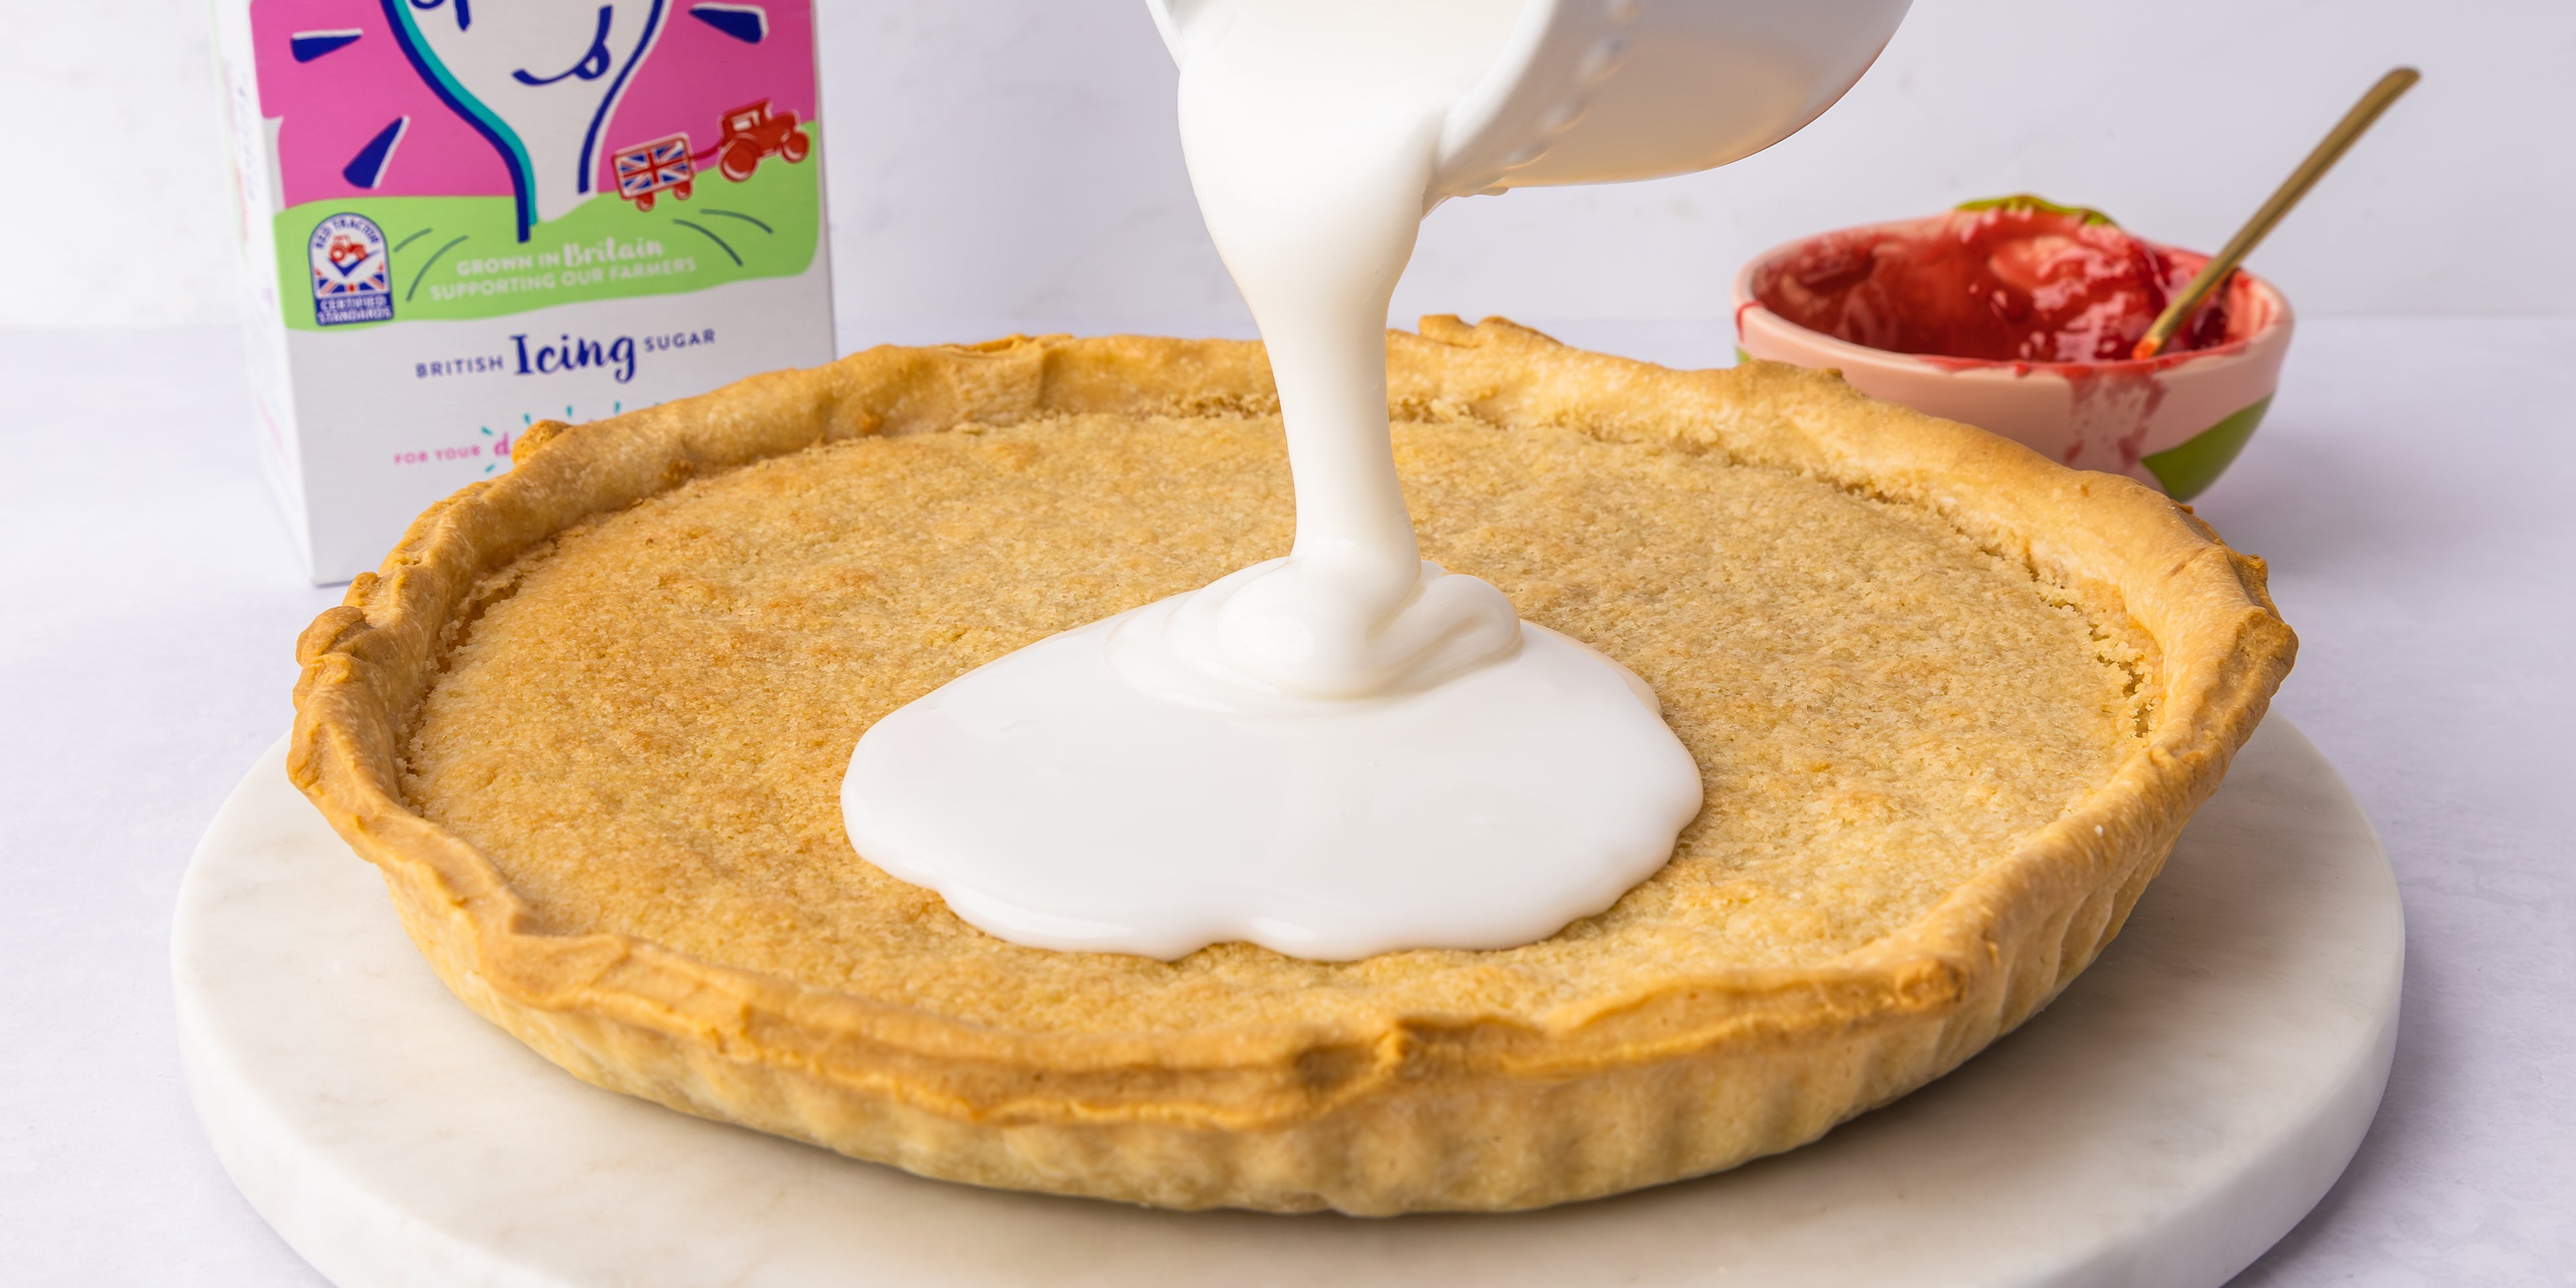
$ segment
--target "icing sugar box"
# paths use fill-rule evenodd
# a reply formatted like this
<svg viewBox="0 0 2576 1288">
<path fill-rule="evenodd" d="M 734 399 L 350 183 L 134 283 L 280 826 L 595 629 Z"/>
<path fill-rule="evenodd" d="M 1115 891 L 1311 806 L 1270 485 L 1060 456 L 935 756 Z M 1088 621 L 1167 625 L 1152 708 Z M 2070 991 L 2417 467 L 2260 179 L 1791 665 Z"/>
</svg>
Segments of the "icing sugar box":
<svg viewBox="0 0 2576 1288">
<path fill-rule="evenodd" d="M 749 374 L 833 358 L 812 6 L 806 1 L 727 4 L 664 0 L 219 0 L 217 13 L 265 459 L 318 583 L 372 569 L 412 517 L 457 487 L 507 471 L 511 443 L 537 420 L 585 421 L 703 391 Z"/>
</svg>

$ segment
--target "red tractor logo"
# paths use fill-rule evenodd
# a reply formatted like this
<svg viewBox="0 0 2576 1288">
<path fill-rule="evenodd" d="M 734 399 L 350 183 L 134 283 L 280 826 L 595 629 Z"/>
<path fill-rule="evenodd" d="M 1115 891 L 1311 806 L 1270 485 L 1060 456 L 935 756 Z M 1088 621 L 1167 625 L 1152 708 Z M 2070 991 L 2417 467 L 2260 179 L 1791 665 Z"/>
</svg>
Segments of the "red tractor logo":
<svg viewBox="0 0 2576 1288">
<path fill-rule="evenodd" d="M 742 182 L 754 175 L 761 160 L 775 154 L 793 165 L 810 156 L 811 140 L 792 111 L 773 111 L 767 99 L 724 113 L 719 141 L 708 149 L 692 152 L 686 133 L 627 147 L 612 154 L 619 195 L 644 213 L 653 210 L 658 195 L 666 192 L 679 201 L 693 196 L 694 180 L 706 162 L 715 158 L 719 172 L 729 181 Z"/>
<path fill-rule="evenodd" d="M 368 246 L 360 239 L 345 233 L 333 234 L 328 244 L 326 252 L 329 262 L 344 274 L 351 271 L 371 254 Z"/>
<path fill-rule="evenodd" d="M 791 164 L 803 161 L 810 153 L 810 137 L 800 128 L 796 114 L 786 111 L 773 112 L 767 99 L 726 112 L 722 121 L 722 136 L 713 151 L 719 154 L 719 170 L 730 181 L 741 182 L 750 178 L 763 158 L 777 154 Z"/>
</svg>

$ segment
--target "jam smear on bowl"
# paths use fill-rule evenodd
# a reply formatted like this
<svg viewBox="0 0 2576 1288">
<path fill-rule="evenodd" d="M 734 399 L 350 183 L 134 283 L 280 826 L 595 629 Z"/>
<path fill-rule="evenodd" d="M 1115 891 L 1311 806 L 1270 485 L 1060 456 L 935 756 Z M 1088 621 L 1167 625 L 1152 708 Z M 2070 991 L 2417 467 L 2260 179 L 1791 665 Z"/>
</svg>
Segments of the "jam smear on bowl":
<svg viewBox="0 0 2576 1288">
<path fill-rule="evenodd" d="M 1850 230 L 1815 238 L 1764 269 L 1751 285 L 1762 305 L 1798 326 L 1881 351 L 2013 363 L 2102 363 L 2126 360 L 2166 305 L 2204 265 L 2207 257 L 2134 238 L 2098 213 L 2023 197 L 1980 203 L 1920 220 Z M 2217 346 L 2229 339 L 2229 290 L 2214 291 L 2165 349 L 2174 354 Z"/>
</svg>

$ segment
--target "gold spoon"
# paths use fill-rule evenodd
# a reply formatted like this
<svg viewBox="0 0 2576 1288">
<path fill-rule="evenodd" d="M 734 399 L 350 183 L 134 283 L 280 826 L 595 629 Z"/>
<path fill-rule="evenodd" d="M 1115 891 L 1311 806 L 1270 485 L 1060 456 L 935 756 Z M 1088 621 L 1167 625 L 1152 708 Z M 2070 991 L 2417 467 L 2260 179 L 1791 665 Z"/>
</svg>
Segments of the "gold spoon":
<svg viewBox="0 0 2576 1288">
<path fill-rule="evenodd" d="M 2155 357 L 2216 286 L 2223 282 L 2274 227 L 2289 212 L 2395 100 L 2420 79 L 2418 70 L 2401 66 L 2387 73 L 2355 104 L 2247 222 L 2166 307 L 2133 350 L 2134 360 Z"/>
</svg>

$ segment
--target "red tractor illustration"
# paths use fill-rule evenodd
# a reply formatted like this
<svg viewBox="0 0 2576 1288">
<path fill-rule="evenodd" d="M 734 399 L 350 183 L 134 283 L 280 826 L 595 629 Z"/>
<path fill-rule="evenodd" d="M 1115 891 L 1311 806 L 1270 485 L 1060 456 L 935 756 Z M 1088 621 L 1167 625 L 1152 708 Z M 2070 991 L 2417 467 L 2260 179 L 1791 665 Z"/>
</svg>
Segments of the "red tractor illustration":
<svg viewBox="0 0 2576 1288">
<path fill-rule="evenodd" d="M 722 122 L 722 136 L 711 152 L 719 153 L 719 169 L 726 179 L 741 183 L 753 175 L 760 160 L 771 155 L 782 156 L 789 164 L 800 162 L 810 154 L 810 137 L 800 128 L 797 116 L 789 111 L 773 112 L 767 99 L 725 112 Z"/>
<path fill-rule="evenodd" d="M 371 252 L 362 240 L 346 233 L 335 233 L 328 242 L 326 249 L 327 258 L 334 268 L 345 274 L 354 270 Z"/>
<path fill-rule="evenodd" d="M 688 200 L 693 194 L 695 177 L 712 157 L 724 178 L 739 183 L 753 176 L 761 159 L 777 154 L 793 165 L 810 156 L 811 140 L 792 111 L 773 111 L 767 99 L 725 112 L 720 140 L 708 149 L 692 152 L 688 135 L 683 133 L 617 150 L 612 157 L 619 196 L 634 203 L 638 212 L 651 212 L 660 193 L 668 192 L 675 200 Z"/>
</svg>

